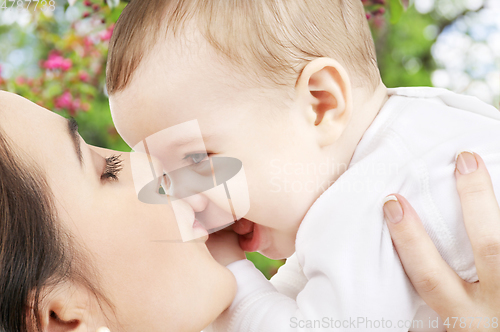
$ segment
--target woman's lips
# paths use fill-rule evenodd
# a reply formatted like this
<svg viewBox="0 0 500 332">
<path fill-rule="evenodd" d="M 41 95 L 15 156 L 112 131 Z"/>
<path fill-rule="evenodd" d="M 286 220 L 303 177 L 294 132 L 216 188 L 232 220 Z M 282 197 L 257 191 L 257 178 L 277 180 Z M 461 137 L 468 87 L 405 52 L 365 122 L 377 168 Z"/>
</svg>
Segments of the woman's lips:
<svg viewBox="0 0 500 332">
<path fill-rule="evenodd" d="M 192 227 L 195 228 L 200 228 L 205 229 L 201 223 L 196 219 L 194 219 Z"/>
<path fill-rule="evenodd" d="M 208 232 L 202 223 L 201 223 L 196 219 L 195 218 L 192 225 L 193 233 L 193 239 L 204 237 L 206 237 L 205 242 L 208 238 Z"/>
</svg>

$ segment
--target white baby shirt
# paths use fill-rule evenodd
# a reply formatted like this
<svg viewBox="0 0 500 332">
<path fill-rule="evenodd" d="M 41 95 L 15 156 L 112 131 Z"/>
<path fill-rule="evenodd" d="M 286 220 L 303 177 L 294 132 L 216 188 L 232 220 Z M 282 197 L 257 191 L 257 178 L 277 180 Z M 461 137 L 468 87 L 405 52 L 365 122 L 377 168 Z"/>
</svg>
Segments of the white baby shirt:
<svg viewBox="0 0 500 332">
<path fill-rule="evenodd" d="M 347 171 L 317 199 L 301 223 L 296 240 L 296 252 L 269 282 L 249 261 L 243 259 L 227 266 L 236 276 L 238 291 L 233 303 L 206 331 L 270 332 L 299 331 L 443 331 L 442 327 L 433 330 L 429 328 L 437 316 L 419 297 L 405 274 L 384 220 L 382 208 L 384 198 L 391 193 L 398 193 L 406 197 L 418 213 L 427 231 L 443 258 L 463 279 L 471 282 L 477 280 L 472 250 L 465 228 L 454 175 L 456 153 L 465 150 L 476 152 L 483 158 L 491 175 L 498 201 L 500 197 L 500 111 L 470 96 L 456 94 L 444 89 L 420 87 L 389 89 L 390 97 L 364 135 L 356 149 Z"/>
</svg>

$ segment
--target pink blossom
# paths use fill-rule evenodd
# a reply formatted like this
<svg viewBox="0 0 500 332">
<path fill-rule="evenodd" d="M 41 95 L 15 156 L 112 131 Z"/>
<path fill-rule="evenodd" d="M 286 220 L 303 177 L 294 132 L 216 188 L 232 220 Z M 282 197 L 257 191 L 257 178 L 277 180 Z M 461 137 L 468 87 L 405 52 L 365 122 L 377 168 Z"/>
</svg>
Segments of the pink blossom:
<svg viewBox="0 0 500 332">
<path fill-rule="evenodd" d="M 106 41 L 110 40 L 114 29 L 114 25 L 112 25 L 105 30 L 104 30 L 99 33 L 99 37 L 100 37 L 102 41 Z"/>
<path fill-rule="evenodd" d="M 82 110 L 86 111 L 89 109 L 88 104 L 84 103 L 82 106 L 81 100 L 78 98 L 73 98 L 73 97 L 69 91 L 65 91 L 62 95 L 56 98 L 55 103 L 55 108 L 60 109 L 65 109 L 69 111 L 70 115 L 74 116 L 78 110 Z"/>
<path fill-rule="evenodd" d="M 65 71 L 69 70 L 70 69 L 72 65 L 72 61 L 69 59 L 64 58 L 60 55 L 55 52 L 51 52 L 48 57 L 48 59 L 44 62 L 43 63 L 43 67 L 50 70 L 55 69 L 61 69 Z"/>
<path fill-rule="evenodd" d="M 87 48 L 91 48 L 89 47 L 93 46 L 93 44 L 91 40 L 89 39 L 91 38 L 85 37 L 84 38 L 84 46 Z"/>
<path fill-rule="evenodd" d="M 59 109 L 68 109 L 71 107 L 73 98 L 70 92 L 68 91 L 66 91 L 60 96 L 56 98 L 55 103 L 55 107 Z"/>
<path fill-rule="evenodd" d="M 88 73 L 84 71 L 80 71 L 79 74 L 79 79 L 84 82 L 88 82 L 89 80 L 89 75 Z"/>
<path fill-rule="evenodd" d="M 385 21 L 381 15 L 375 15 L 374 18 L 374 24 L 377 29 L 383 28 L 381 27 L 384 26 L 385 22 Z"/>
<path fill-rule="evenodd" d="M 90 52 L 92 50 L 93 44 L 89 37 L 84 37 L 83 40 L 84 57 L 85 56 L 87 56 Z"/>
<path fill-rule="evenodd" d="M 72 61 L 69 59 L 63 59 L 61 63 L 61 69 L 65 71 L 66 71 L 70 69 L 72 65 Z"/>
<path fill-rule="evenodd" d="M 69 109 L 69 111 L 71 115 L 75 115 L 76 111 L 80 109 L 81 109 L 81 103 L 80 99 L 76 98 L 78 99 L 74 99 L 72 104 L 71 105 Z"/>
<path fill-rule="evenodd" d="M 26 79 L 23 77 L 18 77 L 15 79 L 15 83 L 19 85 L 24 85 L 26 83 Z"/>
</svg>

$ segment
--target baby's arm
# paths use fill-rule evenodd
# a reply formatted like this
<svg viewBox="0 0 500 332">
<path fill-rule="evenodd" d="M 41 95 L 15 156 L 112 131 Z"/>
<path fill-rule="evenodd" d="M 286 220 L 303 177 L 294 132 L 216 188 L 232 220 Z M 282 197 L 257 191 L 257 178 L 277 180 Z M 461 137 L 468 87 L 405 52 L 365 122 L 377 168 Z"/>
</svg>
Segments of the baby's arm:
<svg viewBox="0 0 500 332">
<path fill-rule="evenodd" d="M 412 319 L 415 312 L 412 302 L 412 290 L 403 274 L 403 278 L 393 270 L 400 263 L 378 257 L 382 252 L 376 250 L 366 251 L 359 250 L 355 254 L 351 248 L 347 256 L 360 256 L 349 266 L 344 266 L 338 269 L 330 269 L 323 264 L 316 267 L 306 267 L 310 276 L 305 286 L 295 299 L 293 292 L 286 295 L 281 293 L 247 260 L 240 260 L 227 266 L 235 275 L 238 285 L 238 291 L 233 304 L 211 325 L 212 331 L 278 331 L 318 331 L 331 329 L 346 330 L 381 331 L 381 325 L 396 331 L 408 331 L 405 327 L 397 328 L 397 324 L 403 324 Z M 289 273 L 297 277 L 300 266 L 293 255 L 291 262 L 293 266 Z M 378 261 L 382 266 L 378 269 L 374 270 L 367 266 Z M 351 242 L 359 242 L 351 239 Z M 366 262 L 361 264 L 355 262 Z"/>
<path fill-rule="evenodd" d="M 221 264 L 226 265 L 228 269 L 232 271 L 236 279 L 238 291 L 232 304 L 226 311 L 221 314 L 217 320 L 204 330 L 205 332 L 224 331 L 286 331 L 291 330 L 285 321 L 272 313 L 273 308 L 279 308 L 281 312 L 276 315 L 285 317 L 297 310 L 295 299 L 296 295 L 302 289 L 306 279 L 295 255 L 289 258 L 286 264 L 280 268 L 273 280 L 277 287 L 273 286 L 258 269 L 256 269 L 252 262 L 246 259 L 238 244 L 237 234 L 228 230 L 223 230 L 210 235 L 207 245 L 213 257 Z M 279 293 L 277 288 L 289 296 Z"/>
<path fill-rule="evenodd" d="M 245 259 L 232 263 L 226 267 L 232 271 L 236 278 L 238 290 L 232 305 L 211 325 L 212 331 L 222 331 L 226 332 L 235 331 L 293 331 L 288 327 L 289 316 L 293 315 L 297 308 L 296 302 L 285 295 L 279 293 L 276 289 L 254 265 L 250 261 Z"/>
<path fill-rule="evenodd" d="M 271 278 L 271 284 L 276 288 L 278 292 L 287 296 L 295 300 L 297 296 L 304 287 L 307 282 L 307 278 L 305 276 L 295 253 L 287 259 L 285 264 L 279 268 L 278 272 Z"/>
</svg>

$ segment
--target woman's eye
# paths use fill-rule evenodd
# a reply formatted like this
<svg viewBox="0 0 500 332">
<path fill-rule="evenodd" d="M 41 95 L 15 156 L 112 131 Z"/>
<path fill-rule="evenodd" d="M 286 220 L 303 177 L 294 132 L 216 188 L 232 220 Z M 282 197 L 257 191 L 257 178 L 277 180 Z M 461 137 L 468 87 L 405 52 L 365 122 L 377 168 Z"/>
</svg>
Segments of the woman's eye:
<svg viewBox="0 0 500 332">
<path fill-rule="evenodd" d="M 189 159 L 191 160 L 193 164 L 198 164 L 203 161 L 208 157 L 207 153 L 194 153 L 196 154 L 191 154 L 187 155 L 184 159 Z"/>
</svg>

